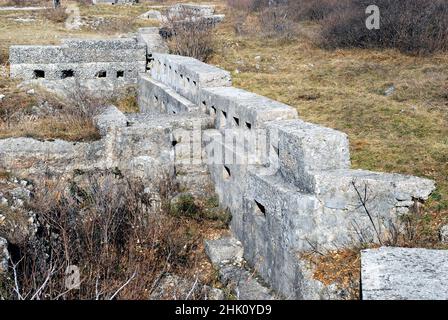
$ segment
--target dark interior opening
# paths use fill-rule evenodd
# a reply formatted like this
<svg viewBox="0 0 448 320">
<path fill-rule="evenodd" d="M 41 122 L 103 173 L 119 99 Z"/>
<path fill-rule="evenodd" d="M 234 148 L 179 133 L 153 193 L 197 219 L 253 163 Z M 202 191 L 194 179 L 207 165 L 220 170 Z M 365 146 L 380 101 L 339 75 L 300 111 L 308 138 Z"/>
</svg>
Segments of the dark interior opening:
<svg viewBox="0 0 448 320">
<path fill-rule="evenodd" d="M 98 71 L 96 75 L 96 77 L 101 78 L 105 78 L 107 76 L 107 72 L 103 70 L 99 71 Z"/>
<path fill-rule="evenodd" d="M 262 215 L 266 216 L 266 210 L 265 206 L 264 206 L 260 203 L 258 201 L 254 200 L 254 201 L 256 205 L 256 209 L 259 214 L 264 214 Z"/>
<path fill-rule="evenodd" d="M 279 148 L 273 146 L 273 149 L 277 156 L 279 156 Z"/>
<path fill-rule="evenodd" d="M 121 78 L 124 77 L 124 71 L 120 70 L 118 71 L 117 72 L 117 78 Z"/>
<path fill-rule="evenodd" d="M 249 129 L 250 130 L 252 126 L 251 123 L 246 122 L 246 126 L 248 130 Z"/>
<path fill-rule="evenodd" d="M 68 70 L 63 70 L 61 76 L 62 79 L 74 77 L 74 71 L 70 69 Z"/>
<path fill-rule="evenodd" d="M 231 177 L 231 173 L 230 169 L 226 166 L 224 166 L 224 178 L 227 179 Z"/>
<path fill-rule="evenodd" d="M 222 113 L 225 119 L 226 118 L 227 120 L 227 113 L 224 111 L 222 111 Z"/>
<path fill-rule="evenodd" d="M 236 126 L 239 126 L 240 122 L 238 118 L 235 117 L 233 118 Z"/>
<path fill-rule="evenodd" d="M 34 70 L 34 78 L 45 78 L 45 71 L 41 70 Z"/>
</svg>

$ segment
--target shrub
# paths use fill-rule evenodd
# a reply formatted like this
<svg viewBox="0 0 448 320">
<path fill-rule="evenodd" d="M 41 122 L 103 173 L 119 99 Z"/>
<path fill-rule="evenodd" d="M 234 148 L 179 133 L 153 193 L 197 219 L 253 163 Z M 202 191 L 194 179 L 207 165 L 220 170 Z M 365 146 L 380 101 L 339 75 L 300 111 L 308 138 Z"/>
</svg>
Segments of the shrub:
<svg viewBox="0 0 448 320">
<path fill-rule="evenodd" d="M 247 11 L 251 10 L 254 0 L 227 0 L 227 5 L 232 8 L 238 10 L 242 11 Z"/>
<path fill-rule="evenodd" d="M 317 21 L 322 20 L 348 3 L 348 0 L 295 0 L 289 2 L 289 9 L 291 14 L 295 21 Z"/>
<path fill-rule="evenodd" d="M 376 4 L 381 10 L 380 30 L 368 30 L 365 25 L 366 15 L 365 10 L 372 2 L 368 0 L 351 0 L 349 5 L 342 6 L 325 18 L 322 22 L 323 29 L 321 33 L 322 45 L 328 48 L 359 47 L 364 48 L 396 48 L 405 53 L 426 54 L 438 51 L 446 51 L 448 47 L 448 2 L 441 0 L 377 0 Z"/>
<path fill-rule="evenodd" d="M 53 9 L 42 10 L 42 14 L 44 18 L 53 22 L 54 23 L 63 23 L 67 20 L 68 16 L 68 14 L 65 7 L 60 6 L 59 8 Z"/>
<path fill-rule="evenodd" d="M 164 25 L 164 33 L 168 40 L 168 46 L 171 53 L 185 56 L 189 56 L 205 62 L 210 57 L 214 50 L 213 37 L 213 32 L 214 24 L 208 20 L 195 14 L 188 10 L 185 9 L 176 14 L 168 14 L 168 18 Z"/>
<path fill-rule="evenodd" d="M 9 299 L 147 299 L 156 288 L 161 277 L 166 273 L 172 273 L 191 278 L 201 253 L 198 249 L 203 240 L 203 233 L 199 231 L 200 225 L 193 220 L 177 218 L 165 213 L 150 194 L 146 193 L 141 182 L 125 179 L 116 171 L 85 172 L 75 172 L 68 185 L 58 182 L 48 180 L 35 187 L 34 195 L 26 209 L 35 213 L 36 234 L 19 243 L 10 244 L 12 263 L 9 276 L 3 283 L 5 287 L 0 292 L 1 297 Z M 79 268 L 82 281 L 78 289 L 67 290 L 65 284 L 67 267 L 75 265 Z M 7 279 L 17 279 L 16 283 Z"/>
<path fill-rule="evenodd" d="M 265 9 L 260 13 L 260 27 L 262 32 L 264 36 L 271 37 L 281 38 L 290 40 L 295 36 L 295 32 L 294 25 L 290 17 L 288 8 L 284 6 L 278 6 Z"/>
</svg>

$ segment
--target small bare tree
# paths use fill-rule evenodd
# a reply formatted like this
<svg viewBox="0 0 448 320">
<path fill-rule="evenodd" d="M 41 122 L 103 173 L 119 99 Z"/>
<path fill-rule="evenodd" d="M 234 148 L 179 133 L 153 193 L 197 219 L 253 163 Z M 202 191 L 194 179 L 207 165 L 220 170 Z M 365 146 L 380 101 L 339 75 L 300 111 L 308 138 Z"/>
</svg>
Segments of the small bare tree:
<svg viewBox="0 0 448 320">
<path fill-rule="evenodd" d="M 210 57 L 214 50 L 213 41 L 213 31 L 214 23 L 208 19 L 201 16 L 187 9 L 182 9 L 177 12 L 166 12 L 166 20 L 164 24 L 165 36 L 168 41 L 168 45 L 171 53 L 180 55 L 193 57 L 202 61 L 206 61 Z"/>
</svg>

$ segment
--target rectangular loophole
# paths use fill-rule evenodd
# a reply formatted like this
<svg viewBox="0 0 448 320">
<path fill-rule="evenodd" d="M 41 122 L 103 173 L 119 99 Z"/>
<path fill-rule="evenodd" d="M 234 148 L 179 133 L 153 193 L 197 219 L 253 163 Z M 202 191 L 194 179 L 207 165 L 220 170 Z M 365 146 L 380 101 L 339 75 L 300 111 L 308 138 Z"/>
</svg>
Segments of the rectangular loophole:
<svg viewBox="0 0 448 320">
<path fill-rule="evenodd" d="M 43 70 L 34 70 L 33 75 L 34 73 L 34 78 L 45 78 L 45 71 Z"/>
<path fill-rule="evenodd" d="M 226 180 L 230 179 L 231 175 L 230 167 L 229 169 L 227 166 L 223 166 L 223 176 L 225 180 Z"/>
<path fill-rule="evenodd" d="M 227 120 L 227 113 L 225 111 L 221 111 L 221 116 L 218 118 L 220 118 L 219 121 L 220 128 L 222 128 L 226 126 Z"/>
<path fill-rule="evenodd" d="M 96 77 L 99 78 L 105 78 L 107 76 L 107 72 L 103 70 L 100 70 L 102 71 L 98 71 L 96 74 Z"/>
<path fill-rule="evenodd" d="M 266 210 L 265 206 L 258 202 L 259 201 L 254 200 L 255 204 L 255 212 L 256 214 L 266 216 Z"/>
<path fill-rule="evenodd" d="M 74 77 L 74 71 L 70 69 L 71 70 L 63 70 L 61 73 L 61 77 L 62 79 Z"/>
<path fill-rule="evenodd" d="M 251 123 L 247 122 L 245 124 L 247 129 L 250 130 L 251 130 L 252 126 Z"/>
<path fill-rule="evenodd" d="M 234 122 L 235 126 L 239 126 L 240 125 L 240 121 L 239 118 L 235 117 L 233 117 Z"/>
<path fill-rule="evenodd" d="M 124 76 L 124 71 L 120 70 L 118 71 L 117 72 L 116 77 L 119 78 L 123 78 Z"/>
<path fill-rule="evenodd" d="M 272 148 L 277 157 L 279 157 L 279 148 L 274 146 L 272 146 Z"/>
</svg>

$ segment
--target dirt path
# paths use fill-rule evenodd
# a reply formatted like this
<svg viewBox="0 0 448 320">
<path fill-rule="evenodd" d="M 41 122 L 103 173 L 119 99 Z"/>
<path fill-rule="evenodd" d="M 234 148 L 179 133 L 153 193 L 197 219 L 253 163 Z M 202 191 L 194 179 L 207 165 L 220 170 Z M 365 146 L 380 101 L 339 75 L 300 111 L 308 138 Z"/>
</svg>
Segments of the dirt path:
<svg viewBox="0 0 448 320">
<path fill-rule="evenodd" d="M 0 11 L 28 11 L 43 10 L 48 8 L 46 7 L 19 7 L 10 6 L 6 7 L 0 7 Z"/>
</svg>

